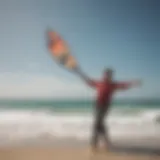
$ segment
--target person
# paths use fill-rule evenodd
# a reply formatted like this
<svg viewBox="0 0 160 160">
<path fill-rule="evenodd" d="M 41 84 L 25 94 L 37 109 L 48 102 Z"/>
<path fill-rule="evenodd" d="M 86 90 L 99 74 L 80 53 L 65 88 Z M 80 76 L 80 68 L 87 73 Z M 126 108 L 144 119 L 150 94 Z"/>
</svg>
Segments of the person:
<svg viewBox="0 0 160 160">
<path fill-rule="evenodd" d="M 105 128 L 104 120 L 105 118 L 108 114 L 111 104 L 113 95 L 116 91 L 121 90 L 126 90 L 133 87 L 140 86 L 141 82 L 140 80 L 136 80 L 127 82 L 115 82 L 113 78 L 114 72 L 111 68 L 108 68 L 104 70 L 103 76 L 102 80 L 98 81 L 93 80 L 91 79 L 87 76 L 78 68 L 76 68 L 76 73 L 90 86 L 96 89 L 97 90 L 97 94 L 95 110 L 95 117 L 94 115 L 95 120 L 93 128 L 93 132 L 91 142 L 92 149 L 97 150 L 97 146 L 99 141 L 99 138 L 100 136 L 104 138 L 104 141 L 107 148 L 111 145 L 108 134 L 108 129 Z"/>
</svg>

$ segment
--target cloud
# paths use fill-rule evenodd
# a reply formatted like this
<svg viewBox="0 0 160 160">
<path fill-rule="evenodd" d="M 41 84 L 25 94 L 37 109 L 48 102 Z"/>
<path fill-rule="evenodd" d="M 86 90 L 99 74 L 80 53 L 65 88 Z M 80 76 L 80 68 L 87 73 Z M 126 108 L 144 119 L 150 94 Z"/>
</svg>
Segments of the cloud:
<svg viewBox="0 0 160 160">
<path fill-rule="evenodd" d="M 0 74 L 0 98 L 54 98 L 52 99 L 59 98 L 90 98 L 94 96 L 95 95 L 95 91 L 86 86 L 82 81 L 78 81 L 78 79 L 74 81 L 68 80 L 63 77 L 60 77 L 49 75 L 48 76 L 31 74 L 19 73 L 2 73 L 4 74 Z M 159 84 L 158 86 L 159 81 L 151 81 L 147 80 L 141 88 L 137 88 L 129 90 L 124 92 L 120 92 L 116 94 L 116 97 L 126 98 L 131 97 L 139 98 L 148 97 L 159 98 L 160 92 Z"/>
<path fill-rule="evenodd" d="M 0 98 L 60 98 L 79 97 L 85 97 L 85 96 L 89 97 L 93 95 L 92 93 L 91 95 L 91 90 L 86 87 L 83 83 L 79 82 L 68 81 L 60 77 L 51 76 L 35 75 L 20 73 L 21 74 L 15 73 L 4 73 L 0 75 Z"/>
</svg>

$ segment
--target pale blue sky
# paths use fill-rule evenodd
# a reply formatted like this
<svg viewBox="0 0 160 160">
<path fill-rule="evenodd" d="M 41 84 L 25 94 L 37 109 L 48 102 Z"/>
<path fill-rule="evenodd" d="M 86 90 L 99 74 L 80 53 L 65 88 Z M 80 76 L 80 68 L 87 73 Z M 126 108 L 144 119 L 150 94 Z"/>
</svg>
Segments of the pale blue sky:
<svg viewBox="0 0 160 160">
<path fill-rule="evenodd" d="M 45 34 L 45 30 L 50 27 L 60 32 L 69 44 L 72 51 L 86 73 L 93 77 L 99 78 L 104 67 L 111 66 L 116 70 L 116 78 L 122 80 L 136 78 L 140 78 L 144 80 L 144 86 L 139 90 L 130 91 L 127 95 L 132 97 L 136 96 L 149 97 L 160 97 L 160 66 L 159 64 L 160 58 L 160 3 L 158 0 L 0 0 L 0 70 L 1 78 L 0 83 L 1 95 L 2 97 L 15 95 L 14 90 L 16 85 L 19 90 L 17 97 L 21 95 L 30 95 L 29 90 L 26 94 L 23 84 L 35 90 L 32 83 L 33 77 L 40 77 L 45 81 L 36 84 L 43 85 L 47 82 L 48 88 L 45 88 L 46 92 L 46 96 L 54 96 L 56 87 L 60 96 L 63 91 L 61 83 L 59 86 L 51 81 L 49 85 L 47 78 L 60 78 L 64 85 L 66 84 L 68 88 L 65 88 L 66 95 L 70 93 L 70 88 L 79 95 L 83 94 L 83 90 L 76 88 L 76 85 L 81 85 L 85 88 L 80 80 L 70 73 L 57 66 L 51 58 L 46 48 Z M 37 86 L 39 90 L 33 94 L 42 93 L 44 89 Z M 13 93 L 9 95 L 8 90 L 12 90 Z M 7 84 L 6 80 L 10 76 L 10 80 Z M 73 81 L 70 85 L 68 83 L 71 79 Z M 8 88 L 3 87 L 6 85 Z"/>
</svg>

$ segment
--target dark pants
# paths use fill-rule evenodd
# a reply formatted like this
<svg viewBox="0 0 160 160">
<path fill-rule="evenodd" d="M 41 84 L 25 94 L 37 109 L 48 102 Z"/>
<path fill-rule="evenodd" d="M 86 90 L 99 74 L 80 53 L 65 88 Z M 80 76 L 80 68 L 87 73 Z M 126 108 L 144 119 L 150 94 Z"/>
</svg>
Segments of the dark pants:
<svg viewBox="0 0 160 160">
<path fill-rule="evenodd" d="M 106 115 L 107 115 L 109 105 L 104 105 L 106 106 L 96 106 L 95 111 L 95 121 L 93 127 L 93 131 L 92 140 L 91 142 L 93 147 L 97 147 L 97 144 L 100 136 L 102 136 L 103 137 L 106 144 L 106 146 L 109 142 L 108 133 L 108 129 L 105 128 L 105 124 L 104 120 Z"/>
</svg>

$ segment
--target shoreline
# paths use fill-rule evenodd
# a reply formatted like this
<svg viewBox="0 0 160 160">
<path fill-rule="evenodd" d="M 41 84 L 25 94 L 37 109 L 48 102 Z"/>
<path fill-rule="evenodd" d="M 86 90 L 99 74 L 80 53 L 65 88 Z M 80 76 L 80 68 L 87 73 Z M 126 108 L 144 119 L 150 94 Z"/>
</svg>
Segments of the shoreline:
<svg viewBox="0 0 160 160">
<path fill-rule="evenodd" d="M 90 144 L 89 141 L 85 141 L 77 140 L 72 138 L 64 139 L 59 140 L 47 139 L 47 137 L 43 137 L 40 142 L 39 140 L 35 141 L 32 139 L 24 141 L 26 142 L 20 143 L 15 143 L 3 145 L 0 146 L 0 151 L 3 150 L 9 151 L 10 150 L 23 150 L 42 148 L 46 149 L 50 148 L 57 149 L 63 149 L 61 148 L 67 149 L 69 148 L 75 150 L 81 150 L 85 148 L 90 148 Z M 141 146 L 137 145 L 129 144 L 131 143 L 128 142 L 124 143 L 111 143 L 111 146 L 107 146 L 109 147 L 108 150 L 109 152 L 113 152 L 117 154 L 121 154 L 123 153 L 127 154 L 144 155 L 159 155 L 159 159 L 160 157 L 160 149 L 159 145 L 155 147 L 155 146 L 150 147 L 146 145 Z M 100 144 L 99 148 L 101 153 L 101 150 L 104 150 L 102 146 Z"/>
<path fill-rule="evenodd" d="M 0 148 L 15 147 L 19 147 L 32 146 L 49 146 L 53 147 L 62 146 L 66 147 L 66 146 L 78 148 L 76 147 L 83 147 L 90 146 L 90 136 L 86 138 L 80 138 L 75 136 L 58 137 L 52 135 L 48 133 L 34 137 L 29 137 L 23 138 L 25 137 L 15 139 L 15 137 L 8 137 L 8 139 L 6 140 L 1 138 L 0 141 Z M 155 150 L 160 149 L 160 137 L 144 137 L 142 136 L 138 138 L 136 137 L 128 136 L 122 136 L 116 137 L 110 136 L 111 145 L 115 148 L 138 148 L 144 150 L 145 147 L 148 150 Z"/>
</svg>

